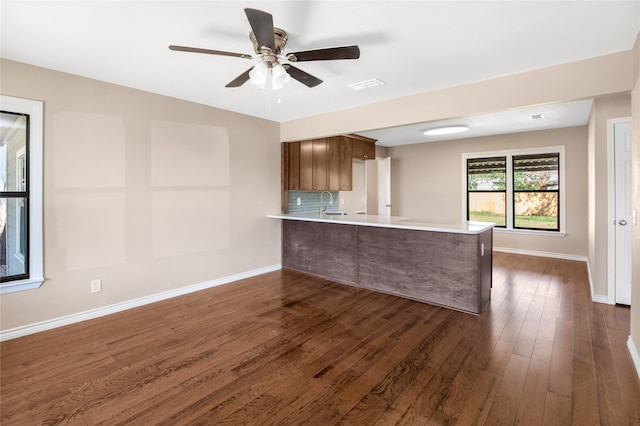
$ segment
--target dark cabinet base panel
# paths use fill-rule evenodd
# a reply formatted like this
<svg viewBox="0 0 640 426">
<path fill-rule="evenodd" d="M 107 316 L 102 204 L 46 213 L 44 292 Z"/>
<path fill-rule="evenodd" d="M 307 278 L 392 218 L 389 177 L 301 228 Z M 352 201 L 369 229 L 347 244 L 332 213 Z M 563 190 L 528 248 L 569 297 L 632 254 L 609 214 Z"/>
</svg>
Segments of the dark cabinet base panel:
<svg viewBox="0 0 640 426">
<path fill-rule="evenodd" d="M 468 312 L 479 313 L 490 300 L 492 257 L 492 229 L 476 234 L 440 232 L 288 220 L 283 220 L 283 268 L 327 278 L 339 282 Z"/>
</svg>

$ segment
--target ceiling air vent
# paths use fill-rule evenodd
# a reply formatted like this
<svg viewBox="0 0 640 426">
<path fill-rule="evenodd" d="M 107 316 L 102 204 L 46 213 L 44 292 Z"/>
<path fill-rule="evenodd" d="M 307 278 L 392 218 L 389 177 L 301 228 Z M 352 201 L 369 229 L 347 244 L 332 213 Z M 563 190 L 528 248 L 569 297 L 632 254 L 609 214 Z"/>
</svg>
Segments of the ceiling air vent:
<svg viewBox="0 0 640 426">
<path fill-rule="evenodd" d="M 356 83 L 354 83 L 347 86 L 355 90 L 362 90 L 374 87 L 383 85 L 385 83 L 380 80 L 376 78 L 372 79 L 371 79 Z"/>
<path fill-rule="evenodd" d="M 544 113 L 539 113 L 541 114 L 534 114 L 529 116 L 530 120 L 539 120 L 544 118 L 545 117 Z"/>
</svg>

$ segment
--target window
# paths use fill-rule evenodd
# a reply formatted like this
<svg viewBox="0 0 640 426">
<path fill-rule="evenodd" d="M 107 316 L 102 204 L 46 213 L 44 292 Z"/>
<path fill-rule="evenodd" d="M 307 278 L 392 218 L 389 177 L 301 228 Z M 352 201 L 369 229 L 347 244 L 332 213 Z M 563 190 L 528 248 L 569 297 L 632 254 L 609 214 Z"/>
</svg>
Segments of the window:
<svg viewBox="0 0 640 426">
<path fill-rule="evenodd" d="M 39 287 L 43 281 L 42 244 L 42 132 L 43 107 L 41 102 L 3 96 L 0 96 L 0 244 L 2 248 L 0 255 L 0 294 Z"/>
<path fill-rule="evenodd" d="M 564 226 L 564 196 L 561 184 L 561 173 L 564 167 L 564 146 L 532 149 L 468 154 L 463 155 L 466 177 L 466 200 L 465 215 L 467 220 L 476 221 L 495 222 L 497 228 L 518 231 L 554 231 L 561 233 Z"/>
<path fill-rule="evenodd" d="M 469 207 L 467 214 L 467 220 L 489 222 L 494 222 L 499 226 L 506 226 L 506 157 L 497 157 L 479 158 L 467 159 L 467 204 Z"/>
<path fill-rule="evenodd" d="M 538 229 L 559 231 L 559 153 L 524 155 L 513 156 L 513 184 L 514 192 L 513 201 L 514 221 L 513 225 L 514 229 Z"/>
</svg>

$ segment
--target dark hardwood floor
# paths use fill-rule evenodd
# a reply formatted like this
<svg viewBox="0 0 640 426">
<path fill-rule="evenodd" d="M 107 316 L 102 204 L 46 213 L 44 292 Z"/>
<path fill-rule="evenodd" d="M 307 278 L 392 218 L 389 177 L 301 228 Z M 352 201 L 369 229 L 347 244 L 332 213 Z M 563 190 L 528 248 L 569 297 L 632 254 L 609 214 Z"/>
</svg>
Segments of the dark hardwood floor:
<svg viewBox="0 0 640 426">
<path fill-rule="evenodd" d="M 498 253 L 494 255 L 492 304 L 476 316 L 284 271 L 276 272 L 78 324 L 1 343 L 1 425 L 71 424 L 90 425 L 306 424 L 405 425 L 437 424 L 612 425 L 640 424 L 640 383 L 626 347 L 630 321 L 628 308 L 591 302 L 585 263 Z"/>
</svg>

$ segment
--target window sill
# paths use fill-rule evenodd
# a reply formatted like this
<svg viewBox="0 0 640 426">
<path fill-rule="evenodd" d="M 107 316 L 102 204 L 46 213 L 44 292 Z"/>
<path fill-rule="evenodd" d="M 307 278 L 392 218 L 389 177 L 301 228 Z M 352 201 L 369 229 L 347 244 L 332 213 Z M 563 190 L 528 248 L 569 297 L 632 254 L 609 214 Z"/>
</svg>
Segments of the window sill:
<svg viewBox="0 0 640 426">
<path fill-rule="evenodd" d="M 42 278 L 37 278 L 35 279 L 29 279 L 21 280 L 0 284 L 0 294 L 5 294 L 35 289 L 40 288 L 45 279 Z"/>
<path fill-rule="evenodd" d="M 514 229 L 494 228 L 494 232 L 504 234 L 529 235 L 553 237 L 565 237 L 567 233 L 560 231 L 561 232 L 553 231 L 526 230 Z"/>
</svg>

